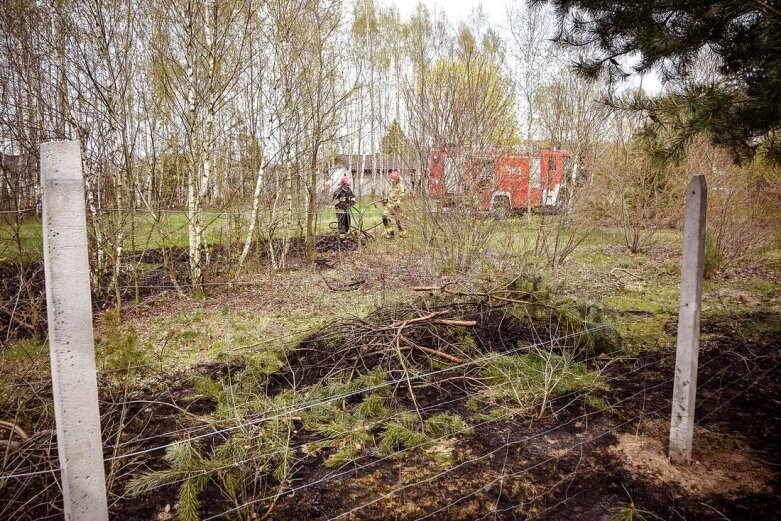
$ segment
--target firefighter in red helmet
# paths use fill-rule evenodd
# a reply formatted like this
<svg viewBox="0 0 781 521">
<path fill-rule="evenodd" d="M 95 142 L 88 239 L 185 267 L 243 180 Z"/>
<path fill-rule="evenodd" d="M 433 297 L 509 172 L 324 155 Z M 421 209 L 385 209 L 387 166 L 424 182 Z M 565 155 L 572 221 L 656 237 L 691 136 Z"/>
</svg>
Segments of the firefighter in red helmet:
<svg viewBox="0 0 781 521">
<path fill-rule="evenodd" d="M 397 170 L 393 170 L 390 174 L 390 187 L 387 196 L 384 201 L 385 205 L 383 213 L 383 222 L 385 229 L 387 239 L 393 239 L 397 227 L 399 237 L 406 237 L 406 230 L 403 229 L 400 220 L 402 215 L 401 210 L 401 204 L 405 195 L 405 189 L 400 180 L 400 175 Z"/>
<path fill-rule="evenodd" d="M 339 186 L 333 195 L 332 200 L 336 201 L 335 208 L 338 224 L 339 239 L 345 239 L 350 229 L 350 210 L 356 201 L 354 194 L 349 185 L 350 181 L 348 176 L 344 175 L 340 180 Z"/>
</svg>

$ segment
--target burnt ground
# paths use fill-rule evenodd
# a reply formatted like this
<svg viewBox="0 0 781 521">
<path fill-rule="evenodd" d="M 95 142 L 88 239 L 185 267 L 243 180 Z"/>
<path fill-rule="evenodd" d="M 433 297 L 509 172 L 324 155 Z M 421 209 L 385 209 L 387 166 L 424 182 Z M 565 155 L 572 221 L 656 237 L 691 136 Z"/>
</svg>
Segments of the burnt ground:
<svg viewBox="0 0 781 521">
<path fill-rule="evenodd" d="M 403 458 L 382 458 L 368 452 L 343 468 L 324 469 L 322 456 L 305 456 L 271 509 L 268 502 L 257 505 L 256 515 L 278 520 L 301 519 L 417 519 L 629 519 L 628 514 L 645 515 L 645 519 L 729 520 L 776 519 L 781 509 L 781 415 L 779 411 L 781 339 L 777 334 L 758 342 L 734 337 L 730 326 L 716 319 L 703 322 L 703 333 L 710 335 L 701 349 L 696 436 L 692 467 L 680 468 L 670 465 L 666 457 L 674 352 L 644 352 L 634 358 L 612 361 L 606 357 L 597 359 L 610 386 L 599 395 L 611 405 L 607 410 L 594 409 L 578 393 L 556 397 L 540 421 L 524 415 L 508 420 L 485 422 L 474 418 L 475 413 L 459 401 L 446 407 L 476 426 L 471 434 L 463 435 L 434 449 L 453 453 L 449 464 L 438 464 L 428 455 L 410 454 Z M 113 519 L 169 519 L 176 500 L 176 487 L 164 487 L 151 496 L 119 500 L 112 508 Z M 146 437 L 170 431 L 181 418 L 172 407 L 156 404 L 134 406 L 129 412 L 151 419 L 142 429 Z M 215 405 L 207 400 L 195 403 L 185 400 L 191 389 L 184 383 L 171 385 L 159 401 L 170 400 L 196 414 L 208 413 Z M 220 514 L 232 507 L 211 484 L 201 496 L 204 516 Z M 242 368 L 217 364 L 199 368 L 202 374 L 217 377 Z M 752 314 L 742 318 L 756 322 L 778 320 L 778 315 Z M 160 457 L 152 455 L 138 463 L 153 468 L 162 468 Z M 420 395 L 418 400 L 442 400 L 433 390 L 430 395 Z M 169 439 L 165 436 L 149 441 L 158 444 Z"/>
<path fill-rule="evenodd" d="M 43 259 L 33 259 L 21 262 L 0 261 L 0 338 L 23 338 L 40 334 L 46 330 L 46 309 Z M 119 275 L 120 297 L 126 303 L 149 298 L 181 287 L 186 294 L 190 287 L 187 247 L 156 248 L 125 255 L 123 267 Z M 316 256 L 315 263 L 322 268 L 333 267 L 328 255 L 323 254 L 354 250 L 359 246 L 354 238 L 338 239 L 336 234 L 323 234 L 316 237 L 315 244 Z M 210 265 L 206 267 L 206 279 L 212 281 L 214 275 L 235 272 L 237 253 L 222 245 L 215 245 L 210 248 Z M 95 311 L 110 309 L 116 305 L 116 296 L 111 273 L 106 273 L 93 282 L 93 307 Z M 289 257 L 294 263 L 303 257 L 305 250 L 304 238 L 291 238 Z M 255 243 L 251 249 L 249 258 L 259 262 L 268 262 L 268 243 Z M 275 240 L 275 249 L 281 249 L 281 241 Z"/>
<path fill-rule="evenodd" d="M 779 365 L 781 361 L 781 336 L 777 333 L 751 338 L 735 334 L 734 321 L 776 325 L 781 317 L 766 312 L 704 319 L 700 361 L 697 419 L 692 467 L 680 468 L 670 465 L 666 457 L 674 352 L 649 350 L 629 359 L 595 358 L 610 388 L 597 392 L 611 407 L 596 410 L 577 392 L 554 398 L 541 420 L 523 414 L 510 420 L 482 421 L 460 400 L 445 407 L 475 425 L 473 432 L 437 446 L 433 451 L 452 454 L 448 463 L 436 463 L 430 455 L 415 453 L 402 458 L 382 458 L 367 451 L 344 468 L 325 469 L 322 455 L 303 457 L 271 509 L 268 502 L 257 505 L 256 515 L 278 520 L 372 519 L 511 519 L 588 520 L 629 519 L 631 504 L 647 519 L 729 520 L 776 519 L 781 509 L 781 426 Z M 107 446 L 113 446 L 119 422 L 124 424 L 120 439 L 132 441 L 122 451 L 150 448 L 176 440 L 170 431 L 194 425 L 181 411 L 197 416 L 212 413 L 216 405 L 211 399 L 193 399 L 192 373 L 167 376 L 127 397 L 115 384 L 101 389 L 115 389 L 116 395 L 104 392 L 101 398 Z M 159 450 L 134 458 L 111 484 L 112 519 L 143 520 L 173 519 L 178 489 L 171 485 L 134 500 L 124 494 L 125 475 L 166 467 Z M 53 513 L 60 501 L 54 474 L 27 480 L 27 491 L 46 491 L 45 501 L 17 519 L 37 519 Z M 52 432 L 41 431 L 17 450 L 19 459 L 57 460 Z M 216 515 L 232 508 L 213 483 L 201 495 L 203 516 Z M 244 369 L 240 361 L 199 366 L 194 372 L 215 380 Z M 419 400 L 434 403 L 454 399 L 455 389 L 420 391 Z M 0 497 L 22 500 L 8 488 L 0 489 Z M 296 442 L 307 441 L 308 433 L 301 431 Z M 131 402 L 124 410 L 118 406 L 123 400 Z M 675 331 L 673 321 L 664 330 Z M 131 443 L 138 436 L 146 441 Z"/>
<path fill-rule="evenodd" d="M 669 420 L 673 353 L 641 354 L 637 360 L 611 364 L 605 373 L 612 386 L 605 398 L 617 407 L 612 413 L 596 412 L 578 399 L 535 423 L 520 419 L 477 427 L 473 435 L 459 439 L 455 448 L 458 455 L 452 470 L 437 467 L 423 458 L 381 464 L 317 484 L 282 499 L 271 515 L 272 519 L 329 519 L 399 488 L 403 489 L 343 519 L 481 519 L 612 519 L 622 515 L 621 505 L 634 505 L 663 519 L 713 520 L 777 519 L 781 508 L 779 469 L 781 465 L 781 413 L 779 409 L 781 338 L 775 337 L 762 344 L 735 345 L 730 338 L 723 338 L 701 352 L 696 437 L 692 468 L 682 470 L 668 464 L 665 454 Z M 327 479 L 330 473 L 314 467 L 295 486 Z M 642 450 L 624 450 L 634 441 Z"/>
</svg>

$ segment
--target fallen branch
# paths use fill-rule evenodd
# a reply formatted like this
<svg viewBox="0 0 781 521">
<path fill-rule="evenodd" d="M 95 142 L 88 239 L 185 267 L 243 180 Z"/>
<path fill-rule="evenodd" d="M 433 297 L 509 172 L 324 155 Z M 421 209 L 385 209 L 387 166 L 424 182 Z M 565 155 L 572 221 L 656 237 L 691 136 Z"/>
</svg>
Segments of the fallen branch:
<svg viewBox="0 0 781 521">
<path fill-rule="evenodd" d="M 642 282 L 644 279 L 638 275 L 634 274 L 626 269 L 619 267 L 614 267 L 609 273 L 615 277 L 615 272 L 618 271 L 622 272 Z"/>
<path fill-rule="evenodd" d="M 395 322 L 383 329 L 402 329 L 408 325 L 412 324 L 416 324 L 422 322 L 430 321 L 436 317 L 446 314 L 449 311 L 439 311 L 437 312 L 432 312 L 427 315 L 399 322 Z"/>
<path fill-rule="evenodd" d="M 477 321 L 471 320 L 460 320 L 442 319 L 438 319 L 433 321 L 433 323 L 438 324 L 453 326 L 462 327 L 474 327 L 477 325 Z"/>
<path fill-rule="evenodd" d="M 0 421 L 0 427 L 3 427 L 15 433 L 23 440 L 27 440 L 29 437 L 22 428 L 17 425 L 10 422 L 4 421 Z"/>
<path fill-rule="evenodd" d="M 409 375 L 409 372 L 404 357 L 401 352 L 401 347 L 400 343 L 402 335 L 401 332 L 407 324 L 405 320 L 399 327 L 396 335 L 395 344 L 398 356 L 403 369 L 412 402 L 415 405 L 416 411 L 421 421 L 424 421 L 414 393 Z"/>
<path fill-rule="evenodd" d="M 399 336 L 403 339 L 407 344 L 428 354 L 440 357 L 455 363 L 462 363 L 463 360 L 453 355 L 431 348 L 421 346 L 402 335 Z"/>
</svg>

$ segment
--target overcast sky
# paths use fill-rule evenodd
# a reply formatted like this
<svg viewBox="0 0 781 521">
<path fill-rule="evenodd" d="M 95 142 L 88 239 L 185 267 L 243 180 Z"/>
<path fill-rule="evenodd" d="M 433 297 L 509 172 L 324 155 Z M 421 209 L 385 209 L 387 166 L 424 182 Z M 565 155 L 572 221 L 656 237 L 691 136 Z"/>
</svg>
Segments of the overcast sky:
<svg viewBox="0 0 781 521">
<path fill-rule="evenodd" d="M 395 5 L 404 19 L 413 13 L 417 4 L 422 3 L 432 12 L 444 10 L 450 22 L 456 24 L 461 21 L 467 20 L 472 12 L 480 5 L 491 23 L 503 29 L 508 26 L 507 11 L 513 0 L 453 0 L 449 1 L 437 0 L 379 0 L 384 5 Z M 649 74 L 642 78 L 634 77 L 627 81 L 625 87 L 630 88 L 638 86 L 642 80 L 643 88 L 650 94 L 658 93 L 661 89 L 661 84 L 656 74 Z M 514 0 L 519 3 L 527 0 Z"/>
<path fill-rule="evenodd" d="M 415 7 L 418 3 L 422 3 L 428 7 L 430 11 L 439 10 L 444 10 L 451 22 L 455 22 L 466 19 L 474 8 L 481 5 L 492 23 L 499 24 L 504 24 L 506 21 L 506 15 L 507 7 L 510 2 L 503 0 L 484 1 L 456 0 L 448 2 L 440 0 L 385 0 L 385 5 L 396 5 L 401 13 L 405 17 L 414 12 Z"/>
</svg>

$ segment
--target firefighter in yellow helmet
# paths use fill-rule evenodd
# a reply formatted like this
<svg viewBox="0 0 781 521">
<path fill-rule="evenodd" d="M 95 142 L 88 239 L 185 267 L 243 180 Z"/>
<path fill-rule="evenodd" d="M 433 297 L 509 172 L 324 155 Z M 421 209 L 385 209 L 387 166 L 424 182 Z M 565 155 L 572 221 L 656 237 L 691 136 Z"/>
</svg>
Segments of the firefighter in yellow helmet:
<svg viewBox="0 0 781 521">
<path fill-rule="evenodd" d="M 394 170 L 390 173 L 390 187 L 387 196 L 384 201 L 385 205 L 383 213 L 383 222 L 385 229 L 387 239 L 393 239 L 397 227 L 399 237 L 405 237 L 406 233 L 401 224 L 401 204 L 405 195 L 405 190 L 404 186 L 400 181 L 400 176 L 398 171 Z"/>
</svg>

